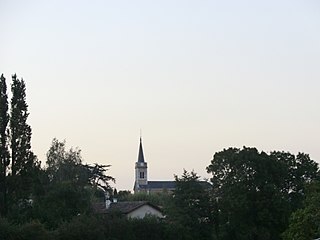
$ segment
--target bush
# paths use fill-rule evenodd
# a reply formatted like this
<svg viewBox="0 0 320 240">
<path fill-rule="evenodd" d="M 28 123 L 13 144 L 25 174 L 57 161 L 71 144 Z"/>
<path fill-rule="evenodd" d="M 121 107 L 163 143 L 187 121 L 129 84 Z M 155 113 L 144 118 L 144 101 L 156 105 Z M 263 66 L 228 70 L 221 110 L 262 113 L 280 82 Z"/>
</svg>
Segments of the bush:
<svg viewBox="0 0 320 240">
<path fill-rule="evenodd" d="M 17 234 L 17 226 L 10 223 L 7 219 L 3 218 L 0 217 L 0 239 L 3 240 L 14 240 Z"/>
<path fill-rule="evenodd" d="M 51 239 L 51 236 L 49 232 L 45 229 L 44 225 L 37 221 L 32 221 L 21 226 L 20 229 L 20 239 L 25 240 L 46 240 Z"/>
<path fill-rule="evenodd" d="M 75 217 L 70 221 L 61 225 L 60 225 L 56 232 L 56 239 L 65 240 L 102 240 L 106 239 L 104 233 L 102 224 L 98 217 L 94 216 L 80 215 Z"/>
</svg>

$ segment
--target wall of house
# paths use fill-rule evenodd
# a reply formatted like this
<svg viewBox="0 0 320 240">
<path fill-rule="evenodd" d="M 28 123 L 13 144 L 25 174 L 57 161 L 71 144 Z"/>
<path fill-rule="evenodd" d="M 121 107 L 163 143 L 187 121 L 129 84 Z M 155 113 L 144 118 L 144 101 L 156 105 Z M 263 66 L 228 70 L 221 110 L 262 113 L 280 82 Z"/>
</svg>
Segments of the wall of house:
<svg viewBox="0 0 320 240">
<path fill-rule="evenodd" d="M 142 219 L 143 218 L 147 215 L 152 215 L 157 217 L 162 218 L 164 217 L 161 212 L 154 208 L 148 205 L 144 205 L 136 209 L 128 214 L 127 213 L 128 218 L 138 218 Z"/>
</svg>

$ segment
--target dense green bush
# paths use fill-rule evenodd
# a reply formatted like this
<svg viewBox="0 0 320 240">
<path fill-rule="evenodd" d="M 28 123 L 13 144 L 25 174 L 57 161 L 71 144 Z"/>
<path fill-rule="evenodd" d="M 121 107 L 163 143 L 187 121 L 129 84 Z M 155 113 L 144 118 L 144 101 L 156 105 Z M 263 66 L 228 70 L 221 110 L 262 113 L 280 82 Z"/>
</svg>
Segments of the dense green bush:
<svg viewBox="0 0 320 240">
<path fill-rule="evenodd" d="M 188 239 L 189 232 L 184 226 L 171 222 L 170 223 L 165 220 L 150 216 L 143 219 L 128 219 L 124 216 L 117 214 L 106 215 L 80 215 L 73 218 L 69 221 L 60 224 L 59 227 L 51 231 L 46 229 L 45 225 L 37 221 L 33 221 L 20 225 L 10 223 L 6 218 L 0 218 L 0 239 L 5 240 L 83 240 L 147 240 L 151 239 L 156 240 L 160 240 L 164 239 L 169 240 L 177 240 Z"/>
<path fill-rule="evenodd" d="M 104 234 L 104 227 L 102 222 L 99 217 L 100 216 L 94 216 L 80 215 L 75 217 L 69 222 L 67 222 L 61 225 L 60 226 L 56 231 L 56 239 L 65 240 L 102 240 L 106 239 L 105 235 Z"/>
<path fill-rule="evenodd" d="M 32 221 L 21 226 L 18 234 L 21 240 L 46 240 L 53 239 L 51 236 L 50 232 L 49 232 L 45 229 L 44 225 L 37 221 Z"/>
<path fill-rule="evenodd" d="M 37 221 L 32 221 L 21 225 L 17 225 L 8 221 L 8 220 L 4 218 L 0 218 L 0 239 L 3 240 L 48 240 L 55 239 L 52 237 L 52 233 L 45 229 L 44 225 Z"/>
<path fill-rule="evenodd" d="M 0 239 L 3 240 L 14 240 L 17 233 L 17 226 L 10 223 L 9 222 L 7 219 L 3 218 L 0 217 Z"/>
</svg>

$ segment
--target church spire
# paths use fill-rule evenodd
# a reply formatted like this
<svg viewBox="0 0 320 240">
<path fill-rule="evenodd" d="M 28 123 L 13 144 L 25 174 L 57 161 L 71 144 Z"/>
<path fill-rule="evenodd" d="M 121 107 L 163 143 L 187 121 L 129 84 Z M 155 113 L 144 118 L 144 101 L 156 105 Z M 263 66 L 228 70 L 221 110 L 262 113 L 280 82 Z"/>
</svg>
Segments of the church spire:
<svg viewBox="0 0 320 240">
<path fill-rule="evenodd" d="M 142 139 L 140 136 L 139 154 L 138 152 L 138 162 L 145 162 L 144 159 L 143 149 L 142 144 Z"/>
<path fill-rule="evenodd" d="M 144 159 L 143 149 L 142 142 L 142 138 L 140 135 L 140 143 L 139 147 L 138 160 L 135 164 L 135 181 L 134 190 L 135 192 L 139 192 L 143 187 L 142 186 L 146 187 L 148 184 L 147 164 Z"/>
</svg>

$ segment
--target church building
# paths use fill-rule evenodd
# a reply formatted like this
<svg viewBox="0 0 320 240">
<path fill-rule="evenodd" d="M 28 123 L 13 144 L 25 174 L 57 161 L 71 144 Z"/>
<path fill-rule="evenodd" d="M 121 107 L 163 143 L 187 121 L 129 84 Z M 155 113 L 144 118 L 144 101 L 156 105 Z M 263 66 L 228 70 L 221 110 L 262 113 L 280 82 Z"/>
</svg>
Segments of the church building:
<svg viewBox="0 0 320 240">
<path fill-rule="evenodd" d="M 175 190 L 175 181 L 149 181 L 148 178 L 148 171 L 147 163 L 144 158 L 143 148 L 142 144 L 142 140 L 140 136 L 139 152 L 138 153 L 138 160 L 135 164 L 135 176 L 134 193 L 141 192 L 154 193 L 156 192 L 171 191 Z"/>
</svg>

